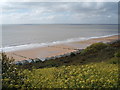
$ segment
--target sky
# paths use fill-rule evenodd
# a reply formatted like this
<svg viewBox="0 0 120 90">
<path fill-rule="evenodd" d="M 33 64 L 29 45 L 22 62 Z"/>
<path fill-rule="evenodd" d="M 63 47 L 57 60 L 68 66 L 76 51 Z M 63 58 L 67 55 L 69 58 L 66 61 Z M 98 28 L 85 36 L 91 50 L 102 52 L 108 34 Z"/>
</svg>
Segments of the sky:
<svg viewBox="0 0 120 90">
<path fill-rule="evenodd" d="M 2 9 L 2 24 L 118 24 L 118 2 L 2 2 L 1 1 L 0 6 Z"/>
</svg>

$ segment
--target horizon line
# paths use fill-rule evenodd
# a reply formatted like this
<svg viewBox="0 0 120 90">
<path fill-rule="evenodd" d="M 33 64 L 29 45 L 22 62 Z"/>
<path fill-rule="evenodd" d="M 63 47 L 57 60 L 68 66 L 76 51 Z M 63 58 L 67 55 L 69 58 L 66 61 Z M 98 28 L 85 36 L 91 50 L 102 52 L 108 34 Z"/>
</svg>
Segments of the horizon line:
<svg viewBox="0 0 120 90">
<path fill-rule="evenodd" d="M 69 24 L 65 23 L 67 24 L 62 23 L 64 24 L 60 23 L 55 24 L 58 25 L 120 25 L 118 24 L 71 24 L 73 23 Z M 51 23 L 52 24 L 0 24 L 1 25 L 55 25 Z"/>
</svg>

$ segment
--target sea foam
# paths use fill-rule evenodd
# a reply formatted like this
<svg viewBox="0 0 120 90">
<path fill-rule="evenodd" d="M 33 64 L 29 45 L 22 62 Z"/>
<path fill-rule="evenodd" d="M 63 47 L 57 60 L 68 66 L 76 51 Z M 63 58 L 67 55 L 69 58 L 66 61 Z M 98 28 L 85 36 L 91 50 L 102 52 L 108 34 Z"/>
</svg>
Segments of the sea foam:
<svg viewBox="0 0 120 90">
<path fill-rule="evenodd" d="M 54 45 L 67 43 L 74 42 L 87 40 L 97 38 L 107 37 L 117 35 L 119 34 L 113 34 L 111 35 L 102 36 L 96 37 L 98 36 L 94 37 L 83 37 L 73 38 L 61 41 L 48 42 L 44 43 L 39 43 L 27 44 L 15 46 L 4 47 L 0 48 L 0 52 L 9 52 L 19 50 L 23 50 L 32 48 L 43 47 Z"/>
</svg>

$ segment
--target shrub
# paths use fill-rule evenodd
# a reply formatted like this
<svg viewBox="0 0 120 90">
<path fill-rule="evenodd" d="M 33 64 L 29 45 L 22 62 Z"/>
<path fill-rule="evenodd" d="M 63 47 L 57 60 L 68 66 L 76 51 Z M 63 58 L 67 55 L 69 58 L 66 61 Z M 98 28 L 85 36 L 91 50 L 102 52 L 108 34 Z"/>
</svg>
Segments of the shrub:
<svg viewBox="0 0 120 90">
<path fill-rule="evenodd" d="M 81 54 L 91 54 L 96 52 L 100 52 L 99 51 L 106 48 L 107 46 L 108 48 L 108 45 L 100 42 L 101 43 L 95 43 L 89 46 L 81 52 L 83 53 Z"/>
<path fill-rule="evenodd" d="M 76 54 L 72 52 L 71 52 L 70 56 L 72 57 L 76 56 Z"/>
<path fill-rule="evenodd" d="M 12 58 L 7 57 L 5 53 L 1 53 L 2 58 L 0 60 L 2 63 L 2 85 L 3 89 L 13 88 L 11 89 L 16 88 L 20 88 L 23 83 L 23 73 L 20 72 L 23 72 L 19 69 L 18 68 L 14 63 L 15 60 Z"/>
<path fill-rule="evenodd" d="M 28 83 L 32 86 L 28 87 L 28 89 L 43 88 L 94 88 L 98 89 L 103 88 L 117 88 L 118 86 L 118 74 L 119 76 L 118 70 L 118 66 L 114 64 L 101 63 L 97 63 L 95 64 L 92 63 L 87 65 L 83 65 L 73 66 L 75 65 L 68 66 L 54 67 L 50 68 L 36 69 L 31 70 L 33 71 L 25 70 L 24 71 L 24 72 L 27 78 L 25 81 L 25 83 Z"/>
<path fill-rule="evenodd" d="M 114 56 L 116 57 L 120 57 L 120 51 L 119 51 L 115 53 Z"/>
<path fill-rule="evenodd" d="M 114 57 L 112 58 L 109 60 L 108 59 L 108 63 L 113 64 L 118 64 L 118 58 Z"/>
</svg>

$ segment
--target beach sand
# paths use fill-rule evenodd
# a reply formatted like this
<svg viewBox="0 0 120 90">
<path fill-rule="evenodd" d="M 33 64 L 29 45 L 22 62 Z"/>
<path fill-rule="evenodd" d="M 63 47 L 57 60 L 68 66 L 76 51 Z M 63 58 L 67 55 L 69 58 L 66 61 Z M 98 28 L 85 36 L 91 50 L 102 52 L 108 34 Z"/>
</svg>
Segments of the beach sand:
<svg viewBox="0 0 120 90">
<path fill-rule="evenodd" d="M 41 58 L 51 57 L 54 56 L 61 55 L 75 51 L 77 51 L 74 49 L 83 49 L 92 44 L 98 42 L 105 42 L 103 43 L 108 42 L 115 40 L 119 39 L 118 38 L 118 35 L 113 35 L 115 36 L 103 37 L 99 38 L 95 38 L 83 41 L 68 43 L 50 46 L 45 47 L 33 48 L 22 50 L 7 52 L 6 53 L 9 57 L 13 57 L 16 61 L 26 60 L 30 59 Z"/>
</svg>

